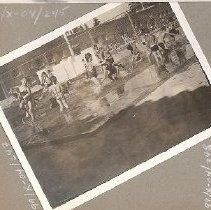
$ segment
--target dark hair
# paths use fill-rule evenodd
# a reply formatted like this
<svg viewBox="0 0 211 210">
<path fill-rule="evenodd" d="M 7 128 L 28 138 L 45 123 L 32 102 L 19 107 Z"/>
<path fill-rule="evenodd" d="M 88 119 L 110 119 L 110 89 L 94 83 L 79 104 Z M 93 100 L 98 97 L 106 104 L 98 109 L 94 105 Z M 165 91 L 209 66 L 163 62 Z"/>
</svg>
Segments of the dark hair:
<svg viewBox="0 0 211 210">
<path fill-rule="evenodd" d="M 58 83 L 57 82 L 57 78 L 54 76 L 53 75 L 50 79 L 50 81 L 54 84 Z"/>
<path fill-rule="evenodd" d="M 41 76 L 45 76 L 43 75 L 47 76 L 47 74 L 44 70 L 41 75 Z"/>
<path fill-rule="evenodd" d="M 94 45 L 93 46 L 94 49 L 98 49 L 98 47 L 96 44 Z"/>
<path fill-rule="evenodd" d="M 174 21 L 173 17 L 169 17 L 168 20 L 169 22 L 173 22 Z"/>
<path fill-rule="evenodd" d="M 160 30 L 165 31 L 166 29 L 166 27 L 164 26 L 160 28 L 162 29 Z"/>
<path fill-rule="evenodd" d="M 88 63 L 89 58 L 93 57 L 92 56 L 92 54 L 90 53 L 86 53 L 85 55 L 85 59 Z"/>
</svg>

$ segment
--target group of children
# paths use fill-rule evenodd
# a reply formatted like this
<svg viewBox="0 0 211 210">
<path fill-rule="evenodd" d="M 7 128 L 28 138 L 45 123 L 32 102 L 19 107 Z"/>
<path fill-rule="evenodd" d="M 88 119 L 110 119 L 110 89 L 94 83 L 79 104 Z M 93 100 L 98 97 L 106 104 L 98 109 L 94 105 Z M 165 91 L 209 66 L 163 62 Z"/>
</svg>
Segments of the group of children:
<svg viewBox="0 0 211 210">
<path fill-rule="evenodd" d="M 41 84 L 43 87 L 41 95 L 39 98 L 39 100 L 34 97 L 34 95 L 32 91 L 29 83 L 29 79 L 25 77 L 21 80 L 21 84 L 15 92 L 13 90 L 12 94 L 18 99 L 19 103 L 19 108 L 23 111 L 25 112 L 25 117 L 30 119 L 33 123 L 35 120 L 35 108 L 37 104 L 36 103 L 37 100 L 40 101 L 43 97 L 45 93 L 48 93 L 49 97 L 50 107 L 52 109 L 55 104 L 59 106 L 60 110 L 60 112 L 64 112 L 64 108 L 68 109 L 69 107 L 66 101 L 61 84 L 57 81 L 57 78 L 53 75 L 51 71 L 47 70 L 49 71 L 43 71 L 41 75 Z"/>
<path fill-rule="evenodd" d="M 140 54 L 144 52 L 150 63 L 151 61 L 150 57 L 152 54 L 158 67 L 162 65 L 169 60 L 168 54 L 171 49 L 175 44 L 175 36 L 179 34 L 179 32 L 173 24 L 168 28 L 168 29 L 164 26 L 156 32 L 151 32 L 147 29 L 143 30 L 141 34 L 137 37 L 136 35 L 136 40 L 127 44 L 127 48 L 131 53 L 133 59 L 131 62 L 137 61 L 141 58 Z M 94 84 L 100 88 L 105 80 L 107 78 L 112 81 L 118 80 L 118 77 L 120 69 L 125 67 L 120 63 L 116 63 L 109 49 L 105 46 L 100 46 L 94 45 L 95 55 L 98 59 L 100 64 L 100 68 L 102 69 L 104 74 L 104 78 L 100 80 L 98 76 L 97 66 L 93 63 L 93 55 L 90 53 L 86 53 L 82 61 L 84 64 L 86 70 L 86 74 L 87 78 L 91 80 Z M 42 71 L 41 78 L 41 85 L 43 86 L 43 90 L 40 99 L 42 99 L 44 93 L 48 92 L 50 95 L 50 108 L 52 108 L 55 101 L 59 107 L 61 113 L 65 108 L 68 109 L 69 107 L 65 98 L 61 84 L 57 80 L 50 70 Z M 26 78 L 22 78 L 21 85 L 19 88 L 18 98 L 19 100 L 20 108 L 24 110 L 27 116 L 30 116 L 34 122 L 34 115 L 33 98 L 31 89 Z M 178 56 L 185 57 L 178 50 Z M 141 44 L 140 49 L 134 44 Z"/>
<path fill-rule="evenodd" d="M 53 104 L 54 104 L 56 100 L 56 102 L 59 106 L 60 110 L 60 112 L 63 112 L 64 108 L 68 109 L 69 107 L 67 103 L 64 95 L 62 86 L 61 85 L 57 80 L 56 76 L 54 76 L 50 70 L 47 70 L 47 74 L 45 71 L 42 72 L 41 77 L 41 84 L 43 87 L 43 91 L 41 96 L 40 99 L 42 99 L 43 95 L 43 93 L 48 92 L 50 95 L 50 108 L 53 108 Z"/>
<path fill-rule="evenodd" d="M 104 76 L 103 80 L 100 81 L 99 77 L 98 79 L 98 74 L 96 65 L 93 64 L 93 55 L 90 53 L 86 53 L 84 57 L 85 57 L 85 60 L 83 59 L 84 64 L 86 71 L 87 78 L 93 81 L 96 85 L 101 86 L 105 80 L 107 78 L 113 81 L 118 79 L 119 71 L 120 68 L 124 68 L 125 67 L 121 64 L 117 63 L 116 64 L 113 57 L 110 51 L 105 45 L 104 49 L 103 47 L 99 47 L 95 45 L 94 47 L 95 51 L 95 55 L 98 59 L 102 70 L 103 70 Z"/>
<path fill-rule="evenodd" d="M 185 61 L 185 53 L 180 44 L 176 41 L 176 37 L 181 37 L 181 34 L 176 25 L 176 23 L 173 18 L 169 18 L 167 22 L 160 28 L 157 26 L 153 28 L 153 29 L 149 27 L 137 29 L 136 34 L 133 38 L 134 39 L 124 38 L 128 36 L 123 36 L 126 46 L 127 44 L 127 48 L 131 53 L 131 62 L 132 64 L 137 61 L 141 60 L 141 55 L 145 55 L 147 58 L 149 63 L 152 63 L 152 57 L 158 68 L 163 66 L 170 61 L 172 61 L 172 57 L 176 58 L 177 62 L 171 62 L 178 65 L 181 64 Z"/>
<path fill-rule="evenodd" d="M 141 35 L 141 42 L 145 47 L 145 52 L 149 60 L 150 60 L 150 55 L 153 55 L 155 62 L 158 67 L 161 66 L 170 61 L 171 52 L 175 49 L 176 49 L 176 55 L 181 62 L 178 63 L 182 63 L 185 58 L 185 56 L 181 51 L 177 42 L 175 37 L 180 35 L 178 34 L 180 34 L 179 30 L 175 27 L 174 23 L 170 23 L 168 26 L 164 26 L 160 29 L 156 31 L 153 33 L 148 30 L 144 30 L 146 31 Z"/>
<path fill-rule="evenodd" d="M 133 69 L 133 64 L 141 60 L 141 54 L 144 53 L 148 59 L 148 62 L 151 62 L 151 54 L 155 61 L 157 67 L 164 66 L 166 62 L 169 62 L 169 57 L 170 51 L 174 48 L 176 44 L 175 40 L 175 36 L 179 34 L 179 32 L 176 28 L 172 22 L 168 27 L 164 26 L 160 29 L 155 32 L 152 32 L 148 29 L 144 29 L 139 36 L 136 36 L 135 40 L 130 40 L 126 48 L 130 51 L 131 55 L 130 63 L 131 63 Z M 87 78 L 93 81 L 96 85 L 101 86 L 107 77 L 111 80 L 117 80 L 120 68 L 124 68 L 123 64 L 117 64 L 114 59 L 110 51 L 106 45 L 100 46 L 95 45 L 93 48 L 95 52 L 95 56 L 99 59 L 100 65 L 103 70 L 104 74 L 104 78 L 101 82 L 98 76 L 97 67 L 93 63 L 93 55 L 90 53 L 86 53 L 83 60 L 85 66 Z M 184 60 L 185 56 L 178 50 L 176 53 L 178 57 Z"/>
</svg>

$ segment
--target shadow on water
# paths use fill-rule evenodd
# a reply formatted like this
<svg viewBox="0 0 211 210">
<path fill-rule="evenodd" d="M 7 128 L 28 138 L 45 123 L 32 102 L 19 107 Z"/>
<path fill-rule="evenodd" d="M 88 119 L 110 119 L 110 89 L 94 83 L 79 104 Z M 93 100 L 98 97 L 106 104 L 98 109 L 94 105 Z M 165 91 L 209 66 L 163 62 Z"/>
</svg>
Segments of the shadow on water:
<svg viewBox="0 0 211 210">
<path fill-rule="evenodd" d="M 165 97 L 157 101 L 148 101 L 138 106 L 133 106 L 123 110 L 114 116 L 98 129 L 91 133 L 78 136 L 74 141 L 69 137 L 62 139 L 53 143 L 43 144 L 36 147 L 25 148 L 24 151 L 42 187 L 52 206 L 55 207 L 105 182 L 131 168 L 149 159 L 207 128 L 211 126 L 211 88 L 203 86 L 193 91 L 184 91 L 172 97 Z"/>
<path fill-rule="evenodd" d="M 12 113 L 19 113 L 18 111 L 8 110 L 4 110 L 12 126 L 15 122 L 18 126 L 14 130 L 22 146 L 29 147 L 43 143 L 48 143 L 48 141 L 54 141 L 59 140 L 65 137 L 76 139 L 80 136 L 92 132 L 100 127 L 109 119 L 119 112 L 119 111 L 127 108 L 141 100 L 174 75 L 183 71 L 184 71 L 196 61 L 196 57 L 194 56 L 188 60 L 183 66 L 171 74 L 167 75 L 163 78 L 156 78 L 155 69 L 151 66 L 148 68 L 138 68 L 127 78 L 119 78 L 119 80 L 111 83 L 108 89 L 102 89 L 101 93 L 98 95 L 93 94 L 93 85 L 85 83 L 75 84 L 74 88 L 70 88 L 68 99 L 69 109 L 62 114 L 59 113 L 58 107 L 51 110 L 47 110 L 48 104 L 50 102 L 40 104 L 37 122 L 44 130 L 48 131 L 45 135 L 35 132 L 31 126 L 23 125 L 19 122 L 22 116 L 17 117 Z"/>
<path fill-rule="evenodd" d="M 171 75 L 156 82 L 147 84 L 144 83 L 140 85 L 140 79 L 138 75 L 129 80 L 125 83 L 115 83 L 113 89 L 104 96 L 100 98 L 90 98 L 87 103 L 86 100 L 81 101 L 78 103 L 77 109 L 83 110 L 78 115 L 74 117 L 71 111 L 67 111 L 62 114 L 62 120 L 59 125 L 57 124 L 50 128 L 51 131 L 46 141 L 41 143 L 47 143 L 51 141 L 54 144 L 60 144 L 61 138 L 63 141 L 71 139 L 71 141 L 77 140 L 79 138 L 83 138 L 83 136 L 88 136 L 92 134 L 106 123 L 110 118 L 115 119 L 114 115 L 118 116 L 117 113 L 121 114 L 124 110 L 128 109 L 135 104 L 145 97 L 171 77 L 175 73 L 180 73 L 185 70 L 178 69 L 177 71 Z M 185 63 L 182 69 L 188 70 L 186 69 L 195 61 L 195 57 L 193 57 Z M 36 141 L 30 144 L 24 145 L 26 147 L 32 147 L 42 142 Z M 127 91 L 129 90 L 130 94 L 125 93 L 125 86 L 127 85 Z M 80 116 L 80 120 L 77 118 Z M 128 85 L 129 83 L 132 85 Z"/>
</svg>

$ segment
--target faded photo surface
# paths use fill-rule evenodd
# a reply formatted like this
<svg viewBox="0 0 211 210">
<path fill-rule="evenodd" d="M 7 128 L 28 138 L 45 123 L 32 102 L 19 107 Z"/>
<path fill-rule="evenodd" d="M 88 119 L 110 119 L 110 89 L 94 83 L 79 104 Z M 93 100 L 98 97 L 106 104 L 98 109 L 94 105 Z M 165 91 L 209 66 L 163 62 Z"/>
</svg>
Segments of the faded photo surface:
<svg viewBox="0 0 211 210">
<path fill-rule="evenodd" d="M 209 127 L 211 123 L 210 109 L 211 105 L 211 89 L 202 68 L 169 3 L 147 3 L 123 3 L 91 20 L 75 27 L 55 39 L 0 67 L 0 104 L 15 134 L 32 169 L 52 207 L 57 207 L 98 186 L 162 152 L 163 152 Z"/>
</svg>

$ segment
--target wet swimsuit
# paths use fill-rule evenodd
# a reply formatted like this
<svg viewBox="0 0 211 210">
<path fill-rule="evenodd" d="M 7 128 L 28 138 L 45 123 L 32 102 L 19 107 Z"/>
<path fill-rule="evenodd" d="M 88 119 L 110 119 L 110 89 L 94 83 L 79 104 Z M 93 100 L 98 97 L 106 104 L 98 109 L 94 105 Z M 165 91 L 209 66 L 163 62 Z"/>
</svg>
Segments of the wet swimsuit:
<svg viewBox="0 0 211 210">
<path fill-rule="evenodd" d="M 26 90 L 22 90 L 21 92 L 20 90 L 20 95 L 19 99 L 20 107 L 21 109 L 26 110 L 28 107 L 27 103 L 30 101 L 31 103 L 32 101 L 31 93 L 30 95 L 28 95 L 24 100 L 24 95 L 25 97 L 28 93 L 28 91 Z"/>
<path fill-rule="evenodd" d="M 128 50 L 131 51 L 131 54 L 135 53 L 134 52 L 134 50 L 131 44 L 130 43 L 127 47 Z"/>
<path fill-rule="evenodd" d="M 50 78 L 47 77 L 42 80 L 42 85 L 48 88 L 49 87 L 53 84 L 52 83 L 50 79 Z"/>
<path fill-rule="evenodd" d="M 106 62 L 107 61 L 111 64 L 115 63 L 114 62 L 114 58 L 112 57 L 108 57 L 110 58 L 106 58 Z"/>
<path fill-rule="evenodd" d="M 95 77 L 96 79 L 97 77 L 98 76 L 96 67 L 91 63 L 87 63 L 86 67 L 87 69 L 87 74 L 89 78 Z"/>
<path fill-rule="evenodd" d="M 114 65 L 110 64 L 108 65 L 106 65 L 106 70 L 109 72 L 108 77 L 109 79 L 114 80 L 112 77 L 112 75 L 117 74 L 117 70 Z"/>
<path fill-rule="evenodd" d="M 155 52 L 159 50 L 159 48 L 156 42 L 156 39 L 154 35 L 153 35 L 149 37 L 150 48 L 152 52 Z"/>
<path fill-rule="evenodd" d="M 159 50 L 159 49 L 158 45 L 155 45 L 151 46 L 151 51 L 155 51 L 154 52 Z"/>
<path fill-rule="evenodd" d="M 28 91 L 26 90 L 24 90 L 20 92 L 20 101 L 24 100 L 24 98 L 23 100 L 24 96 L 28 94 Z M 26 101 L 30 101 L 31 99 L 31 94 L 25 98 Z"/>
<path fill-rule="evenodd" d="M 178 30 L 174 28 L 173 28 L 169 30 L 169 33 L 177 35 L 175 34 L 179 34 L 179 30 Z M 173 35 L 172 34 L 172 36 L 173 36 Z"/>
<path fill-rule="evenodd" d="M 163 42 L 159 42 L 161 43 L 158 43 L 158 46 L 162 48 L 164 51 L 165 47 L 165 46 Z"/>
</svg>

